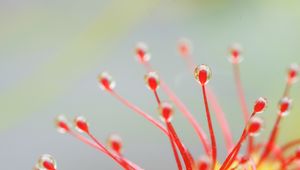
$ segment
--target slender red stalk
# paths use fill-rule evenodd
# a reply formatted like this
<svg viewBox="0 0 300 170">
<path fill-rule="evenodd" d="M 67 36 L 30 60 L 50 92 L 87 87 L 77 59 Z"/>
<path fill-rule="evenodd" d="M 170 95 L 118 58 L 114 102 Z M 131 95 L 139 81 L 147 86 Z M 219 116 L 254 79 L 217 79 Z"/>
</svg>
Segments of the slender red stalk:
<svg viewBox="0 0 300 170">
<path fill-rule="evenodd" d="M 290 76 L 289 76 L 283 95 L 283 97 L 280 102 L 280 110 L 275 123 L 273 127 L 272 131 L 269 138 L 264 150 L 257 164 L 257 167 L 259 167 L 263 161 L 267 158 L 272 151 L 273 149 L 274 144 L 275 144 L 279 129 L 279 125 L 283 115 L 284 115 L 284 112 L 287 112 L 290 106 L 290 102 L 288 98 L 285 96 L 288 96 L 292 82 L 292 78 L 295 78 Z"/>
<path fill-rule="evenodd" d="M 188 120 L 191 124 L 200 140 L 201 144 L 202 143 L 204 150 L 207 155 L 209 155 L 210 151 L 208 141 L 206 136 L 203 130 L 191 113 L 188 109 L 183 103 L 169 87 L 160 76 L 160 83 L 162 90 L 166 93 L 169 98 L 178 108 Z M 143 65 L 148 72 L 154 71 L 150 63 L 148 62 L 144 62 Z"/>
<path fill-rule="evenodd" d="M 134 111 L 142 116 L 155 126 L 159 128 L 161 131 L 167 135 L 168 135 L 168 132 L 164 126 L 163 128 L 163 125 L 159 122 L 150 116 L 150 115 L 143 111 L 139 108 L 118 94 L 114 91 L 113 90 L 108 92 L 110 92 L 110 94 L 111 94 L 122 103 Z"/>
<path fill-rule="evenodd" d="M 221 130 L 224 138 L 227 151 L 229 153 L 233 147 L 234 146 L 231 132 L 226 118 L 225 119 L 225 114 L 222 109 L 218 101 L 216 96 L 213 91 L 209 87 L 205 90 L 207 90 L 207 97 L 215 114 L 218 122 L 221 127 Z M 183 57 L 187 64 L 190 71 L 193 73 L 194 69 L 196 66 L 196 64 L 194 63 L 191 55 L 187 55 Z"/>
<path fill-rule="evenodd" d="M 195 63 L 194 65 L 195 61 L 194 63 L 193 59 L 191 55 L 187 55 L 184 59 L 185 59 L 190 69 L 190 71 L 194 72 L 193 71 L 195 67 Z"/>
<path fill-rule="evenodd" d="M 101 142 L 97 140 L 95 136 L 94 137 L 91 133 L 87 133 L 87 134 L 99 147 L 103 149 L 106 154 L 121 165 L 124 169 L 129 170 L 129 169 L 128 165 L 129 166 L 125 161 L 121 160 L 120 160 L 116 157 L 108 150 L 105 147 Z"/>
<path fill-rule="evenodd" d="M 238 142 L 232 151 L 227 157 L 221 167 L 220 170 L 224 170 L 229 168 L 232 164 L 236 158 L 237 154 L 238 154 L 243 142 L 248 134 L 247 135 L 247 131 L 248 130 L 244 129 L 243 133 L 240 138 Z"/>
<path fill-rule="evenodd" d="M 300 145 L 300 139 L 297 139 L 293 140 L 287 143 L 281 147 L 281 151 L 284 152 L 290 149 L 291 148 L 295 147 L 299 145 Z"/>
<path fill-rule="evenodd" d="M 286 83 L 283 95 L 283 97 L 288 97 L 290 93 L 290 90 L 292 86 L 293 82 L 291 77 L 288 77 L 288 79 Z"/>
<path fill-rule="evenodd" d="M 202 85 L 202 90 L 203 96 L 205 107 L 206 112 L 206 116 L 208 124 L 209 132 L 211 140 L 212 154 L 212 170 L 214 170 L 216 164 L 217 154 L 217 150 L 216 141 L 213 128 L 210 114 L 207 98 L 206 93 L 205 85 Z"/>
<path fill-rule="evenodd" d="M 191 164 L 195 166 L 196 164 L 195 160 L 192 155 L 188 149 L 186 149 L 186 152 L 191 163 Z"/>
<path fill-rule="evenodd" d="M 185 164 L 187 170 L 192 170 L 192 163 L 189 156 L 190 156 L 187 150 L 182 143 L 177 134 L 174 128 L 170 122 L 166 122 L 167 128 L 170 133 L 172 136 L 181 154 Z"/>
<path fill-rule="evenodd" d="M 287 82 L 284 90 L 283 97 L 285 97 L 289 96 L 289 94 L 291 87 L 291 83 Z"/>
<path fill-rule="evenodd" d="M 86 138 L 70 130 L 71 131 L 68 131 L 69 134 L 74 137 L 86 144 L 102 152 L 113 159 L 115 161 L 119 164 L 125 169 L 128 169 L 128 164 L 131 168 L 139 170 L 143 168 L 141 168 L 135 164 L 131 162 L 125 158 L 122 158 L 122 159 L 117 155 L 113 153 L 110 152 L 110 154 L 107 153 L 108 150 L 103 148 Z M 121 162 L 122 161 L 124 162 Z"/>
<path fill-rule="evenodd" d="M 97 146 L 99 145 L 97 145 L 93 142 L 91 140 L 87 139 L 84 137 L 72 131 L 69 131 L 69 134 L 74 137 L 86 144 L 92 147 L 101 151 L 102 152 L 106 152 L 101 148 Z"/>
<path fill-rule="evenodd" d="M 249 114 L 248 110 L 244 93 L 242 86 L 240 75 L 239 63 L 233 63 L 233 69 L 235 81 L 237 89 L 237 93 L 238 93 L 239 100 L 242 110 L 244 117 L 244 121 L 246 125 L 247 119 L 248 121 Z M 249 155 L 253 152 L 253 148 L 254 138 L 253 137 L 249 137 L 248 140 L 248 147 L 247 154 Z"/>
<path fill-rule="evenodd" d="M 241 136 L 239 140 L 236 145 L 231 152 L 226 158 L 221 167 L 220 170 L 225 170 L 223 169 L 229 168 L 236 158 L 237 154 L 238 154 L 240 149 L 242 145 L 242 144 L 248 135 L 248 128 L 249 120 L 256 115 L 256 112 L 253 112 L 250 117 L 248 121 L 246 122 L 248 122 L 245 126 Z"/>
<path fill-rule="evenodd" d="M 246 125 L 249 117 L 249 114 L 246 102 L 244 93 L 241 82 L 240 76 L 240 72 L 239 65 L 237 64 L 233 64 L 233 69 L 235 81 L 237 89 L 238 97 L 239 97 L 239 101 L 241 105 L 242 110 L 244 117 L 244 122 Z"/>
<path fill-rule="evenodd" d="M 160 105 L 161 102 L 159 98 L 158 94 L 156 90 L 153 91 L 153 92 L 155 96 L 157 103 Z"/>
<path fill-rule="evenodd" d="M 232 162 L 235 160 L 234 155 L 238 155 L 237 154 L 241 146 L 241 144 L 243 140 L 244 132 L 245 132 L 244 130 L 243 134 L 235 147 L 231 152 L 226 158 L 220 169 L 221 170 L 227 169 L 227 168 L 231 166 Z"/>
<path fill-rule="evenodd" d="M 168 135 L 171 145 L 174 156 L 177 166 L 179 170 L 182 170 L 182 167 L 181 162 L 179 156 L 177 152 L 176 145 L 174 144 L 176 144 L 174 139 L 170 132 L 169 133 L 169 129 L 167 128 L 169 135 Z M 158 105 L 161 105 L 161 102 L 158 94 L 156 90 L 153 90 L 153 92 L 155 95 L 156 100 Z"/>
<path fill-rule="evenodd" d="M 264 151 L 263 151 L 261 156 L 257 164 L 257 167 L 259 167 L 263 161 L 267 158 L 273 149 L 274 144 L 276 141 L 277 133 L 278 135 L 279 125 L 282 117 L 281 114 L 282 113 L 278 114 L 277 118 L 271 133 L 267 143 L 266 144 Z"/>
<path fill-rule="evenodd" d="M 172 92 L 170 88 L 166 85 L 162 79 L 161 81 L 161 86 L 162 88 L 173 102 L 183 114 L 188 120 L 191 124 L 200 140 L 200 141 L 202 144 L 205 152 L 208 156 L 210 153 L 210 147 L 208 143 L 208 140 L 205 133 L 202 128 L 196 120 L 188 109 L 175 94 L 176 93 Z"/>
<path fill-rule="evenodd" d="M 122 164 L 124 164 L 124 168 L 127 170 L 130 170 L 134 167 L 130 167 L 132 166 L 126 162 L 121 154 L 118 154 L 119 157 Z"/>
<path fill-rule="evenodd" d="M 211 107 L 213 110 L 216 116 L 218 122 L 221 128 L 222 133 L 225 140 L 225 143 L 228 154 L 234 146 L 231 132 L 229 128 L 229 127 L 226 117 L 225 119 L 225 114 L 222 109 L 217 100 L 217 99 L 212 90 L 209 89 L 211 88 L 207 88 L 207 97 L 209 102 L 210 100 Z"/>
<path fill-rule="evenodd" d="M 247 154 L 250 155 L 251 155 L 251 154 L 254 150 L 254 137 L 252 136 L 248 136 L 248 143 Z"/>
<path fill-rule="evenodd" d="M 288 166 L 292 164 L 294 161 L 298 159 L 297 155 L 293 155 L 289 157 L 288 157 L 281 166 L 281 168 L 282 170 L 286 170 Z"/>
<path fill-rule="evenodd" d="M 175 143 L 173 138 L 171 134 L 169 132 L 169 138 L 171 145 L 172 149 L 175 159 L 178 169 L 178 170 L 182 170 L 182 167 L 180 159 L 176 149 Z"/>
<path fill-rule="evenodd" d="M 179 41 L 178 47 L 178 51 L 180 55 L 184 60 L 187 63 L 188 67 L 192 73 L 194 70 L 195 66 L 192 55 L 192 46 L 190 41 L 186 39 L 183 39 Z"/>
<path fill-rule="evenodd" d="M 285 162 L 285 159 L 280 147 L 276 145 L 274 145 L 273 149 L 273 151 L 274 149 L 273 154 L 276 160 L 279 160 L 282 166 Z"/>
<path fill-rule="evenodd" d="M 191 55 L 187 55 L 182 58 L 186 61 L 186 62 L 190 71 L 193 72 L 195 67 L 196 66 L 194 60 L 193 62 L 193 57 Z"/>
<path fill-rule="evenodd" d="M 88 139 L 87 139 L 84 137 L 78 134 L 73 132 L 74 131 L 70 131 L 69 134 L 78 139 L 84 143 L 100 151 L 109 156 L 106 151 L 106 150 L 103 149 L 103 147 L 101 147 Z M 116 154 L 115 154 L 111 152 L 112 155 L 117 158 L 121 160 L 119 161 L 123 161 L 124 162 L 119 162 L 123 165 L 127 167 L 125 168 L 128 169 L 128 165 L 125 164 L 127 164 L 131 165 L 135 169 L 142 169 L 136 166 L 138 165 L 136 165 L 127 160 L 123 157 L 120 156 L 122 155 Z"/>
<path fill-rule="evenodd" d="M 256 170 L 256 165 L 254 161 L 250 156 L 247 161 L 248 162 L 249 162 L 249 164 L 251 168 L 251 170 Z M 235 165 L 236 166 L 229 169 L 231 170 L 235 170 L 239 168 L 240 164 L 240 163 L 239 163 Z M 248 167 L 248 164 L 247 165 L 246 162 L 245 162 L 241 164 L 246 164 L 246 165 L 244 165 Z M 245 167 L 243 167 L 243 170 L 249 170 Z"/>
</svg>

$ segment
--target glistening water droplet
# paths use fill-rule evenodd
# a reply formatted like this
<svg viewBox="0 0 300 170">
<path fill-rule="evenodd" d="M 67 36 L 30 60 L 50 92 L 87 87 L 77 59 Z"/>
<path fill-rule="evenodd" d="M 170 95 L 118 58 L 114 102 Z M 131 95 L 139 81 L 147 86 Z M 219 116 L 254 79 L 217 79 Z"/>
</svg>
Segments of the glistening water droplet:
<svg viewBox="0 0 300 170">
<path fill-rule="evenodd" d="M 111 134 L 108 138 L 107 143 L 110 148 L 114 151 L 119 154 L 121 154 L 123 148 L 123 144 L 122 140 L 120 136 L 116 134 Z"/>
<path fill-rule="evenodd" d="M 38 168 L 41 170 L 56 170 L 57 166 L 55 159 L 50 155 L 49 154 L 45 154 L 41 156 L 38 161 Z"/>
<path fill-rule="evenodd" d="M 151 56 L 150 58 L 150 54 L 149 54 L 147 45 L 143 42 L 139 42 L 136 46 L 135 51 L 137 59 L 142 63 L 144 63 L 150 60 Z"/>
<path fill-rule="evenodd" d="M 160 117 L 163 122 L 170 122 L 172 120 L 173 114 L 173 106 L 170 104 L 166 102 L 164 102 L 160 104 L 158 109 L 160 114 Z"/>
<path fill-rule="evenodd" d="M 145 75 L 145 78 L 144 76 L 145 82 L 146 84 L 149 89 L 154 91 L 157 90 L 158 86 L 159 88 L 159 83 L 160 83 L 158 75 L 154 72 L 149 72 L 149 73 Z"/>
<path fill-rule="evenodd" d="M 206 65 L 202 64 L 204 65 L 197 66 L 194 71 L 194 76 L 197 81 L 202 85 L 204 85 L 208 83 L 211 78 L 212 72 L 211 74 L 211 69 Z"/>
<path fill-rule="evenodd" d="M 287 97 L 283 97 L 279 102 L 278 104 L 278 108 L 280 113 L 278 113 L 282 116 L 287 116 L 290 110 L 292 104 L 292 100 L 291 99 Z"/>
<path fill-rule="evenodd" d="M 260 133 L 262 129 L 263 125 L 263 120 L 261 118 L 255 117 L 250 120 L 248 129 L 250 137 L 251 136 L 258 136 Z"/>
<path fill-rule="evenodd" d="M 81 116 L 77 116 L 74 121 L 75 126 L 78 131 L 81 132 L 89 133 L 89 128 L 88 123 L 85 117 Z"/>
<path fill-rule="evenodd" d="M 69 131 L 70 130 L 70 126 L 68 120 L 67 122 L 67 118 L 63 115 L 60 115 L 56 117 L 55 120 L 55 124 L 58 132 L 63 134 Z"/>
<path fill-rule="evenodd" d="M 115 86 L 115 82 L 111 79 L 113 78 L 106 72 L 101 73 L 98 77 L 98 80 L 100 84 L 101 89 L 111 91 L 109 90 L 113 90 Z"/>
</svg>

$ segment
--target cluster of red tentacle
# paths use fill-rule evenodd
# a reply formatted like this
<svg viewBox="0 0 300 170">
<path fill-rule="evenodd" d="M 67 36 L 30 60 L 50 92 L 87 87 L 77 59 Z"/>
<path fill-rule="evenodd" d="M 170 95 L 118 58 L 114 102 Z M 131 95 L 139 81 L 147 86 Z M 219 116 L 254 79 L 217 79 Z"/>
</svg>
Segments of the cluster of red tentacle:
<svg viewBox="0 0 300 170">
<path fill-rule="evenodd" d="M 276 143 L 279 133 L 279 127 L 283 117 L 289 113 L 291 107 L 292 101 L 289 96 L 292 84 L 296 81 L 299 68 L 297 64 L 292 64 L 288 71 L 286 86 L 281 99 L 279 100 L 277 117 L 271 132 L 267 141 L 263 143 L 257 142 L 256 138 L 260 133 L 264 125 L 262 120 L 258 114 L 262 113 L 266 108 L 268 103 L 266 98 L 260 96 L 254 103 L 251 110 L 248 109 L 240 78 L 239 64 L 242 60 L 242 51 L 239 45 L 232 46 L 229 51 L 229 60 L 233 66 L 233 70 L 237 92 L 244 118 L 244 128 L 239 139 L 235 143 L 232 137 L 228 124 L 223 111 L 215 95 L 208 85 L 212 75 L 211 69 L 206 65 L 201 65 L 197 66 L 193 63 L 190 42 L 185 39 L 179 42 L 178 47 L 179 54 L 184 58 L 198 83 L 202 93 L 205 110 L 205 115 L 207 122 L 207 127 L 209 131 L 209 138 L 204 132 L 202 128 L 185 105 L 168 86 L 155 70 L 150 63 L 150 53 L 145 43 L 139 43 L 135 50 L 136 56 L 147 72 L 144 78 L 146 85 L 153 94 L 156 101 L 159 114 L 162 122 L 152 117 L 140 108 L 123 97 L 114 89 L 115 83 L 110 75 L 106 72 L 99 74 L 98 81 L 101 88 L 109 93 L 124 105 L 144 118 L 160 130 L 164 134 L 170 142 L 171 147 L 177 166 L 179 170 L 183 169 L 192 170 L 196 169 L 201 170 L 208 170 L 247 169 L 251 170 L 260 169 L 300 169 L 299 161 L 300 159 L 300 148 L 288 156 L 289 150 L 297 147 L 300 143 L 300 138 L 281 146 Z M 118 135 L 114 134 L 109 137 L 107 147 L 90 132 L 87 120 L 81 116 L 76 117 L 73 125 L 78 132 L 74 131 L 71 125 L 65 116 L 61 115 L 56 118 L 55 124 L 59 132 L 69 134 L 90 146 L 102 152 L 111 158 L 124 169 L 129 170 L 143 169 L 141 167 L 125 158 L 122 153 L 122 140 Z M 204 153 L 196 160 L 182 141 L 177 133 L 175 128 L 172 123 L 174 116 L 175 107 L 185 116 L 195 131 L 203 148 Z M 227 155 L 225 159 L 222 163 L 218 161 L 218 152 L 215 135 L 215 125 L 219 123 L 226 145 Z M 56 170 L 56 161 L 49 155 L 43 155 L 35 167 L 38 170 Z M 159 94 L 159 88 L 168 95 L 168 100 L 162 100 Z M 211 116 L 211 111 L 213 112 L 218 123 L 213 123 Z M 240 152 L 245 142 L 247 147 L 245 153 Z"/>
</svg>

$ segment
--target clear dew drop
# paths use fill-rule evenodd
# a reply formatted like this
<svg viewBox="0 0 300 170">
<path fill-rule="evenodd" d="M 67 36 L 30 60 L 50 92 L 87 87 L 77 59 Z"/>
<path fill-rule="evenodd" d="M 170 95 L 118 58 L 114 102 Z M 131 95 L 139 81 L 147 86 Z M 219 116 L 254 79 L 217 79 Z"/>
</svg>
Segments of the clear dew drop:
<svg viewBox="0 0 300 170">
<path fill-rule="evenodd" d="M 210 68 L 206 65 L 202 64 L 202 65 L 196 67 L 194 71 L 194 76 L 197 81 L 202 85 L 206 85 L 209 81 L 211 79 L 212 73 Z"/>
<path fill-rule="evenodd" d="M 58 132 L 64 134 L 68 132 L 70 128 L 70 125 L 67 119 L 64 115 L 58 115 L 55 119 L 55 125 L 57 129 Z"/>
<path fill-rule="evenodd" d="M 148 51 L 148 45 L 147 47 L 146 43 L 142 42 L 141 42 L 137 43 L 135 50 L 136 56 L 136 58 L 137 58 L 139 62 L 144 63 L 149 61 L 151 57 L 150 53 Z"/>
<path fill-rule="evenodd" d="M 121 153 L 123 148 L 123 144 L 122 140 L 120 136 L 116 134 L 111 134 L 108 138 L 107 140 L 107 144 L 109 147 L 110 148 L 117 153 L 121 154 L 119 153 Z"/>
<path fill-rule="evenodd" d="M 85 117 L 81 116 L 77 116 L 74 120 L 75 128 L 77 131 L 83 133 L 83 132 L 88 133 L 89 133 L 89 128 L 88 123 Z"/>
<path fill-rule="evenodd" d="M 109 73 L 105 72 L 101 73 L 98 77 L 98 80 L 100 84 L 100 88 L 103 90 L 107 90 L 109 91 L 114 89 L 116 85 L 115 81 L 113 81 L 113 80 Z"/>
<path fill-rule="evenodd" d="M 255 102 L 253 109 L 255 113 L 261 113 L 266 109 L 267 105 L 267 99 L 263 97 L 259 97 L 261 98 L 258 98 Z"/>
<path fill-rule="evenodd" d="M 43 155 L 39 158 L 38 163 L 36 167 L 40 169 L 38 170 L 56 170 L 57 166 L 57 164 L 55 160 L 52 156 L 48 154 L 45 154 Z"/>
<path fill-rule="evenodd" d="M 230 56 L 228 57 L 228 61 L 234 64 L 237 64 L 243 61 L 243 57 L 241 56 L 242 50 L 242 48 L 240 44 L 236 43 L 234 43 L 229 49 L 229 54 Z"/>
<path fill-rule="evenodd" d="M 160 83 L 158 75 L 154 72 L 149 72 L 149 73 L 145 75 L 144 79 L 146 84 L 149 89 L 155 91 L 153 90 L 157 90 L 157 87 L 158 89 Z"/>
<path fill-rule="evenodd" d="M 282 116 L 286 116 L 288 115 L 292 104 L 292 100 L 291 99 L 287 97 L 283 97 L 279 102 L 278 104 L 279 114 Z"/>
<path fill-rule="evenodd" d="M 179 53 L 182 57 L 186 57 L 192 54 L 192 44 L 190 40 L 186 38 L 181 38 L 178 42 L 178 49 Z"/>
<path fill-rule="evenodd" d="M 293 83 L 295 83 L 297 80 L 298 73 L 300 69 L 298 64 L 294 63 L 292 64 L 291 64 L 288 70 L 288 82 Z"/>
<path fill-rule="evenodd" d="M 262 119 L 258 117 L 255 117 L 250 120 L 248 129 L 250 137 L 251 136 L 256 136 L 260 135 L 261 132 L 263 128 L 263 121 Z"/>
<path fill-rule="evenodd" d="M 161 120 L 164 122 L 170 122 L 172 120 L 173 116 L 173 107 L 170 103 L 164 102 L 160 104 L 158 108 L 158 109 L 160 116 Z"/>
</svg>

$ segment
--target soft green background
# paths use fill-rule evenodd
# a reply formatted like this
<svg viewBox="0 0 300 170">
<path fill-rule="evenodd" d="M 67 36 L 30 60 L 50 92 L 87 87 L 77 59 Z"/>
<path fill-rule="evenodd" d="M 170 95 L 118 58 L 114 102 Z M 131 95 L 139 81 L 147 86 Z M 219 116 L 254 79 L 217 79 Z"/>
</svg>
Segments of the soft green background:
<svg viewBox="0 0 300 170">
<path fill-rule="evenodd" d="M 193 40 L 194 57 L 197 63 L 205 63 L 211 66 L 213 74 L 210 84 L 217 94 L 227 116 L 236 140 L 241 131 L 242 118 L 239 104 L 237 100 L 231 67 L 226 58 L 228 46 L 234 42 L 240 42 L 244 48 L 244 60 L 241 66 L 241 73 L 247 101 L 249 107 L 258 96 L 266 96 L 271 104 L 263 116 L 267 127 L 260 137 L 266 138 L 276 115 L 276 106 L 284 87 L 287 66 L 294 61 L 300 63 L 300 1 L 258 0 L 241 1 L 237 0 L 218 1 L 200 0 L 113 0 L 75 1 L 1 0 L 0 5 L 0 158 L 2 169 L 30 169 L 40 154 L 45 153 L 53 154 L 59 162 L 60 169 L 116 169 L 117 167 L 110 159 L 69 137 L 57 134 L 51 122 L 57 114 L 64 113 L 71 117 L 81 114 L 88 118 L 95 134 L 104 141 L 107 135 L 117 131 L 124 139 L 126 155 L 146 169 L 174 169 L 175 165 L 167 139 L 147 122 L 117 102 L 110 96 L 100 91 L 96 81 L 97 74 L 108 69 L 117 81 L 117 91 L 156 117 L 156 106 L 152 95 L 145 87 L 143 83 L 144 70 L 133 59 L 133 49 L 137 41 L 146 41 L 150 47 L 153 58 L 153 63 L 170 85 L 178 94 L 206 129 L 200 90 L 176 52 L 176 41 L 183 36 Z M 293 112 L 282 122 L 280 141 L 287 141 L 299 137 L 300 102 L 300 87 L 298 82 L 292 89 L 292 97 L 294 101 Z M 174 123 L 184 141 L 196 156 L 200 156 L 201 148 L 193 131 L 182 115 L 178 113 L 174 119 Z M 217 125 L 215 123 L 220 151 L 220 159 L 224 158 L 224 143 Z"/>
</svg>

